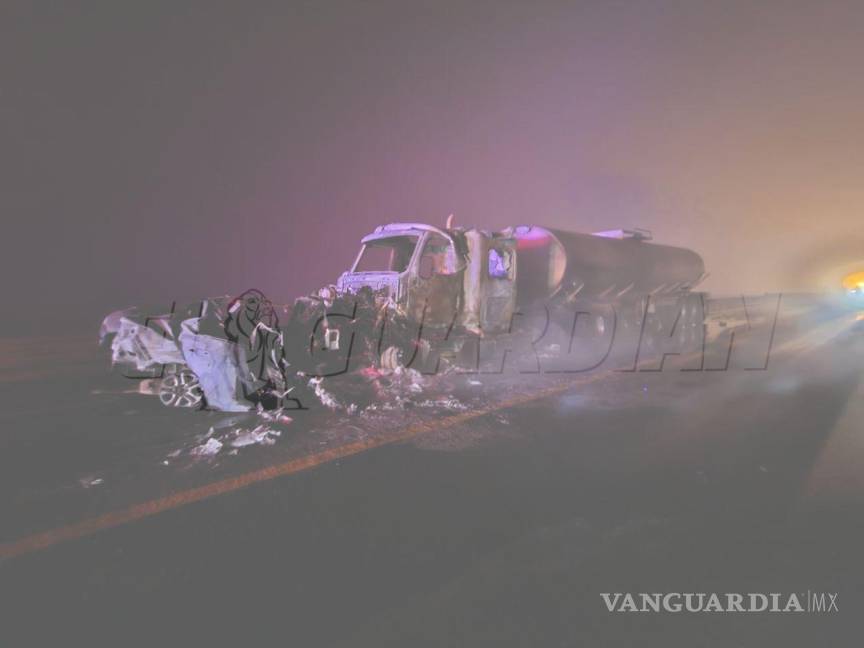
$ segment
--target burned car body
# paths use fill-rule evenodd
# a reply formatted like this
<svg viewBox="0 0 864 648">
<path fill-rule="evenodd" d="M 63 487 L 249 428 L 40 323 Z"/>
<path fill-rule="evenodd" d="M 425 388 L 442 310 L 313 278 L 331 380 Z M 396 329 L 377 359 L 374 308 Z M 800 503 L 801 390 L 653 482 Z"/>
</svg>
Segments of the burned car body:
<svg viewBox="0 0 864 648">
<path fill-rule="evenodd" d="M 260 404 L 273 405 L 286 390 L 282 341 L 277 315 L 271 303 L 258 290 L 250 290 L 237 297 L 209 299 L 158 315 L 144 315 L 140 309 L 128 309 L 112 313 L 104 319 L 100 331 L 100 343 L 111 348 L 113 365 L 124 371 L 124 377 L 144 380 L 148 391 L 156 393 L 165 406 L 197 407 L 206 405 L 224 411 L 246 411 Z"/>
</svg>

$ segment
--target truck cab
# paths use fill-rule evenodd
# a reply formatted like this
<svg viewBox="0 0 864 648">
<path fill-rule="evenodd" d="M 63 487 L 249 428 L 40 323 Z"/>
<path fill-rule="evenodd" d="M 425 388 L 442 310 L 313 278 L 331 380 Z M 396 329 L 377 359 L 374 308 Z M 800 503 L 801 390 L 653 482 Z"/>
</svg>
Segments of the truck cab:
<svg viewBox="0 0 864 648">
<path fill-rule="evenodd" d="M 372 233 L 363 238 L 361 248 L 351 268 L 339 277 L 336 287 L 340 294 L 355 293 L 364 288 L 370 289 L 392 304 L 411 320 L 432 327 L 463 326 L 470 329 L 492 332 L 505 329 L 509 326 L 515 300 L 515 264 L 514 243 L 509 237 L 476 230 L 442 229 L 431 225 L 415 223 L 393 223 L 380 226 Z"/>
</svg>

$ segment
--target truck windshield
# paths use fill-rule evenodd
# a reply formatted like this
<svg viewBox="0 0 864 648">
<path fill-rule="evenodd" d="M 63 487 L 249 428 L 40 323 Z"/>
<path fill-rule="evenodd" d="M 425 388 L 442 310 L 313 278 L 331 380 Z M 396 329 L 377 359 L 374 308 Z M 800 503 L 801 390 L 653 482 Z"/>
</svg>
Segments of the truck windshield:
<svg viewBox="0 0 864 648">
<path fill-rule="evenodd" d="M 417 243 L 417 236 L 395 236 L 366 242 L 353 271 L 358 272 L 403 272 L 407 267 Z"/>
</svg>

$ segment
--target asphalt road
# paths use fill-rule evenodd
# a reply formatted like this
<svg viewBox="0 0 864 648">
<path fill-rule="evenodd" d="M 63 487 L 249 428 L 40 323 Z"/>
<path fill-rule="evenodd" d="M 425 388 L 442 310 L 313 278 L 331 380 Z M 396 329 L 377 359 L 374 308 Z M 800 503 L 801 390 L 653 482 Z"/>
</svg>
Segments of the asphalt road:
<svg viewBox="0 0 864 648">
<path fill-rule="evenodd" d="M 819 310 L 783 317 L 768 370 L 687 371 L 672 357 L 662 371 L 601 371 L 570 377 L 521 376 L 503 383 L 468 376 L 429 386 L 430 404 L 363 414 L 325 411 L 296 412 L 271 445 L 254 445 L 205 457 L 192 452 L 221 429 L 253 424 L 214 413 L 170 411 L 139 395 L 122 393 L 104 377 L 106 362 L 86 340 L 8 341 L 2 368 L 2 544 L 7 556 L 0 565 L 0 646 L 30 645 L 565 646 L 859 646 L 864 598 L 862 441 L 864 333 L 850 314 Z M 606 592 L 809 592 L 837 593 L 838 610 L 830 613 L 609 613 L 599 594 Z"/>
</svg>

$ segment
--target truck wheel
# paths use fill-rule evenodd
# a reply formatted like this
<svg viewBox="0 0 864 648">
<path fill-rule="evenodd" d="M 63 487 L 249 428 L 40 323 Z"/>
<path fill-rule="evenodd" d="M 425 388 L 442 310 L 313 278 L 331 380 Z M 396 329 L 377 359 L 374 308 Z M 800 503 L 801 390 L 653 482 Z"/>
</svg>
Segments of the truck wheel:
<svg viewBox="0 0 864 648">
<path fill-rule="evenodd" d="M 183 368 L 165 376 L 161 381 L 158 392 L 159 398 L 163 405 L 170 407 L 192 408 L 199 407 L 203 404 L 203 392 L 198 378 L 189 368 Z"/>
</svg>

